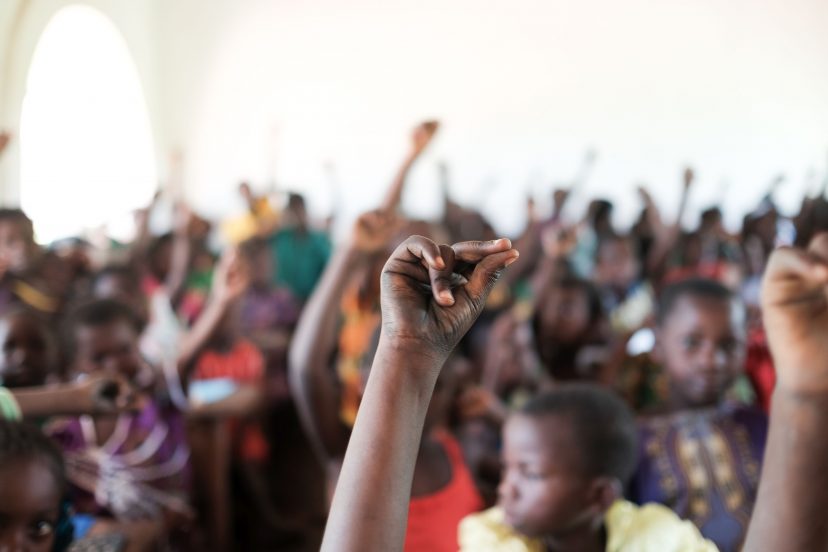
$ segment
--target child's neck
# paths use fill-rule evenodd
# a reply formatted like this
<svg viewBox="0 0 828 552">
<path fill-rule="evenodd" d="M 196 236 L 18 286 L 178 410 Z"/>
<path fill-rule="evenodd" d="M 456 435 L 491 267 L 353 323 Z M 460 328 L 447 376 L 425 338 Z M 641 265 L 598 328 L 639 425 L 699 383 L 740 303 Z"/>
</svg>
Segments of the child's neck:
<svg viewBox="0 0 828 552">
<path fill-rule="evenodd" d="M 542 539 L 543 544 L 547 552 L 603 552 L 606 550 L 607 538 L 606 529 L 602 520 L 598 520 L 595 524 L 585 526 L 579 530 L 575 530 L 564 535 L 552 536 L 547 536 Z"/>
</svg>

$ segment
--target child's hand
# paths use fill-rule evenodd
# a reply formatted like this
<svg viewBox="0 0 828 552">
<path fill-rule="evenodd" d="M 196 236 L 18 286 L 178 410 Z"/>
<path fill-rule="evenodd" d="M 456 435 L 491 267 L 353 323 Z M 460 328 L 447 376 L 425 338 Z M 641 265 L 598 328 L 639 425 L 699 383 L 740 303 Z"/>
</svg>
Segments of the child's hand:
<svg viewBox="0 0 828 552">
<path fill-rule="evenodd" d="M 365 213 L 358 218 L 354 225 L 352 233 L 352 245 L 358 251 L 368 255 L 382 252 L 395 236 L 400 227 L 400 219 L 391 211 L 376 210 Z"/>
<path fill-rule="evenodd" d="M 233 247 L 225 251 L 220 259 L 216 269 L 213 284 L 213 293 L 217 301 L 228 303 L 240 297 L 248 288 L 250 281 L 249 268 L 243 259 L 237 248 Z"/>
<path fill-rule="evenodd" d="M 507 416 L 507 411 L 506 407 L 495 394 L 488 390 L 481 387 L 472 387 L 464 391 L 458 399 L 458 405 L 461 417 L 466 420 L 477 418 L 486 418 L 497 423 L 503 423 Z"/>
<path fill-rule="evenodd" d="M 687 167 L 684 172 L 683 177 L 683 184 L 684 188 L 690 188 L 695 178 L 695 173 L 691 167 Z"/>
<path fill-rule="evenodd" d="M 11 140 L 11 134 L 7 132 L 3 131 L 0 134 L 0 155 L 4 151 L 8 144 Z"/>
<path fill-rule="evenodd" d="M 822 232 L 813 239 L 807 251 L 795 248 L 784 248 L 773 251 L 767 266 L 762 289 L 762 304 L 764 321 L 777 372 L 778 386 L 782 390 L 804 395 L 828 392 L 828 234 Z"/>
<path fill-rule="evenodd" d="M 488 242 L 463 242 L 450 246 L 436 244 L 423 236 L 412 236 L 398 246 L 384 266 L 381 281 L 381 304 L 383 316 L 383 334 L 398 348 L 410 348 L 412 353 L 445 357 L 469 329 L 482 310 L 488 295 L 503 269 L 518 258 L 518 252 L 512 248 L 509 240 L 504 239 Z"/>
<path fill-rule="evenodd" d="M 131 384 L 122 378 L 116 378 L 105 376 L 95 376 L 80 381 L 74 385 L 74 391 L 77 396 L 76 402 L 80 412 L 88 414 L 112 414 L 139 410 L 140 406 L 137 393 Z"/>
<path fill-rule="evenodd" d="M 432 140 L 439 127 L 439 121 L 425 121 L 415 128 L 412 134 L 412 154 L 416 156 L 422 152 Z"/>
</svg>

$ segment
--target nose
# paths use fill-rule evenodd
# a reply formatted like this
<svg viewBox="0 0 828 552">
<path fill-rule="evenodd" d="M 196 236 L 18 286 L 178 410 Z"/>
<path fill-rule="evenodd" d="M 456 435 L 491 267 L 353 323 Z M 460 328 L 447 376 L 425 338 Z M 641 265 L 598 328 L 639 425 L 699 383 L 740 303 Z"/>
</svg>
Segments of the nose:
<svg viewBox="0 0 828 552">
<path fill-rule="evenodd" d="M 26 534 L 23 528 L 13 529 L 7 532 L 0 533 L 0 552 L 25 552 L 26 548 Z"/>
<path fill-rule="evenodd" d="M 504 470 L 504 472 L 500 483 L 498 486 L 498 496 L 501 501 L 507 501 L 515 499 L 518 495 L 517 487 L 514 481 L 514 476 L 510 474 L 510 470 Z"/>
<path fill-rule="evenodd" d="M 699 354 L 701 358 L 699 358 L 701 367 L 704 372 L 717 372 L 723 370 L 727 365 L 727 355 L 725 351 L 715 345 L 716 344 L 708 343 L 710 344 L 705 344 Z"/>
</svg>

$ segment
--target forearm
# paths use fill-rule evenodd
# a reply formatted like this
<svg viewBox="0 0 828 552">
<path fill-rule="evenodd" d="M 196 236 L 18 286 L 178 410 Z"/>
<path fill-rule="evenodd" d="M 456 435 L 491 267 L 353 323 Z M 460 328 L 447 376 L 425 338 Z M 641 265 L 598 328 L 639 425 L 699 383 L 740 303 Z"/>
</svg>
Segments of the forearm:
<svg viewBox="0 0 828 552">
<path fill-rule="evenodd" d="M 444 359 L 394 349 L 383 335 L 380 343 L 344 461 L 334 498 L 322 546 L 322 550 L 353 551 L 376 550 L 390 551 L 403 549 L 413 473 L 427 409 L 438 373 Z"/>
<path fill-rule="evenodd" d="M 381 206 L 381 210 L 396 210 L 400 204 L 405 183 L 409 172 L 418 156 L 410 154 L 405 158 L 386 195 Z"/>
<path fill-rule="evenodd" d="M 769 433 L 758 495 L 747 537 L 744 551 L 783 550 L 790 552 L 824 550 L 828 542 L 828 524 L 825 519 L 828 508 L 828 469 L 828 448 L 824 443 L 825 429 L 828 425 L 828 396 L 801 397 L 778 389 L 774 392 Z"/>
<path fill-rule="evenodd" d="M 299 320 L 289 351 L 289 382 L 301 420 L 319 455 L 323 459 L 334 453 L 343 451 L 347 442 L 347 436 L 343 433 L 339 419 L 339 390 L 331 372 L 330 362 L 336 347 L 340 300 L 353 272 L 360 265 L 360 255 L 347 246 L 337 251 L 327 266 L 319 284 L 307 304 Z"/>
<path fill-rule="evenodd" d="M 191 244 L 189 238 L 186 234 L 176 234 L 173 241 L 171 263 L 170 269 L 165 282 L 165 287 L 173 305 L 178 303 L 184 290 L 185 283 L 189 269 L 191 249 Z"/>
<path fill-rule="evenodd" d="M 71 385 L 60 385 L 62 386 L 47 387 L 23 388 L 12 390 L 12 394 L 16 401 L 24 418 L 36 418 L 60 415 L 78 415 L 87 413 L 79 399 L 77 389 Z"/>
<path fill-rule="evenodd" d="M 187 369 L 198 354 L 203 348 L 219 326 L 229 307 L 228 302 L 212 296 L 204 310 L 191 329 L 186 332 L 181 340 L 177 364 L 180 376 L 185 386 L 188 380 Z"/>
</svg>

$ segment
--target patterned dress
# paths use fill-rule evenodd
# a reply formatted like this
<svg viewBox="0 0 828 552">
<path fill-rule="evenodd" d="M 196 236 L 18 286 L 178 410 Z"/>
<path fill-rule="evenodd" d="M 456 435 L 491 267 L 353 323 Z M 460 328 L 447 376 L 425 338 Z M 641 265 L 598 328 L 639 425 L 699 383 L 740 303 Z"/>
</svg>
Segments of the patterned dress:
<svg viewBox="0 0 828 552">
<path fill-rule="evenodd" d="M 640 423 L 640 457 L 639 466 L 630 488 L 630 498 L 639 504 L 655 502 L 668 506 L 682 518 L 693 521 L 705 537 L 715 542 L 722 552 L 739 550 L 743 541 L 756 496 L 767 430 L 767 417 L 758 409 L 738 407 L 721 407 L 709 409 L 682 412 L 643 419 Z"/>
</svg>

